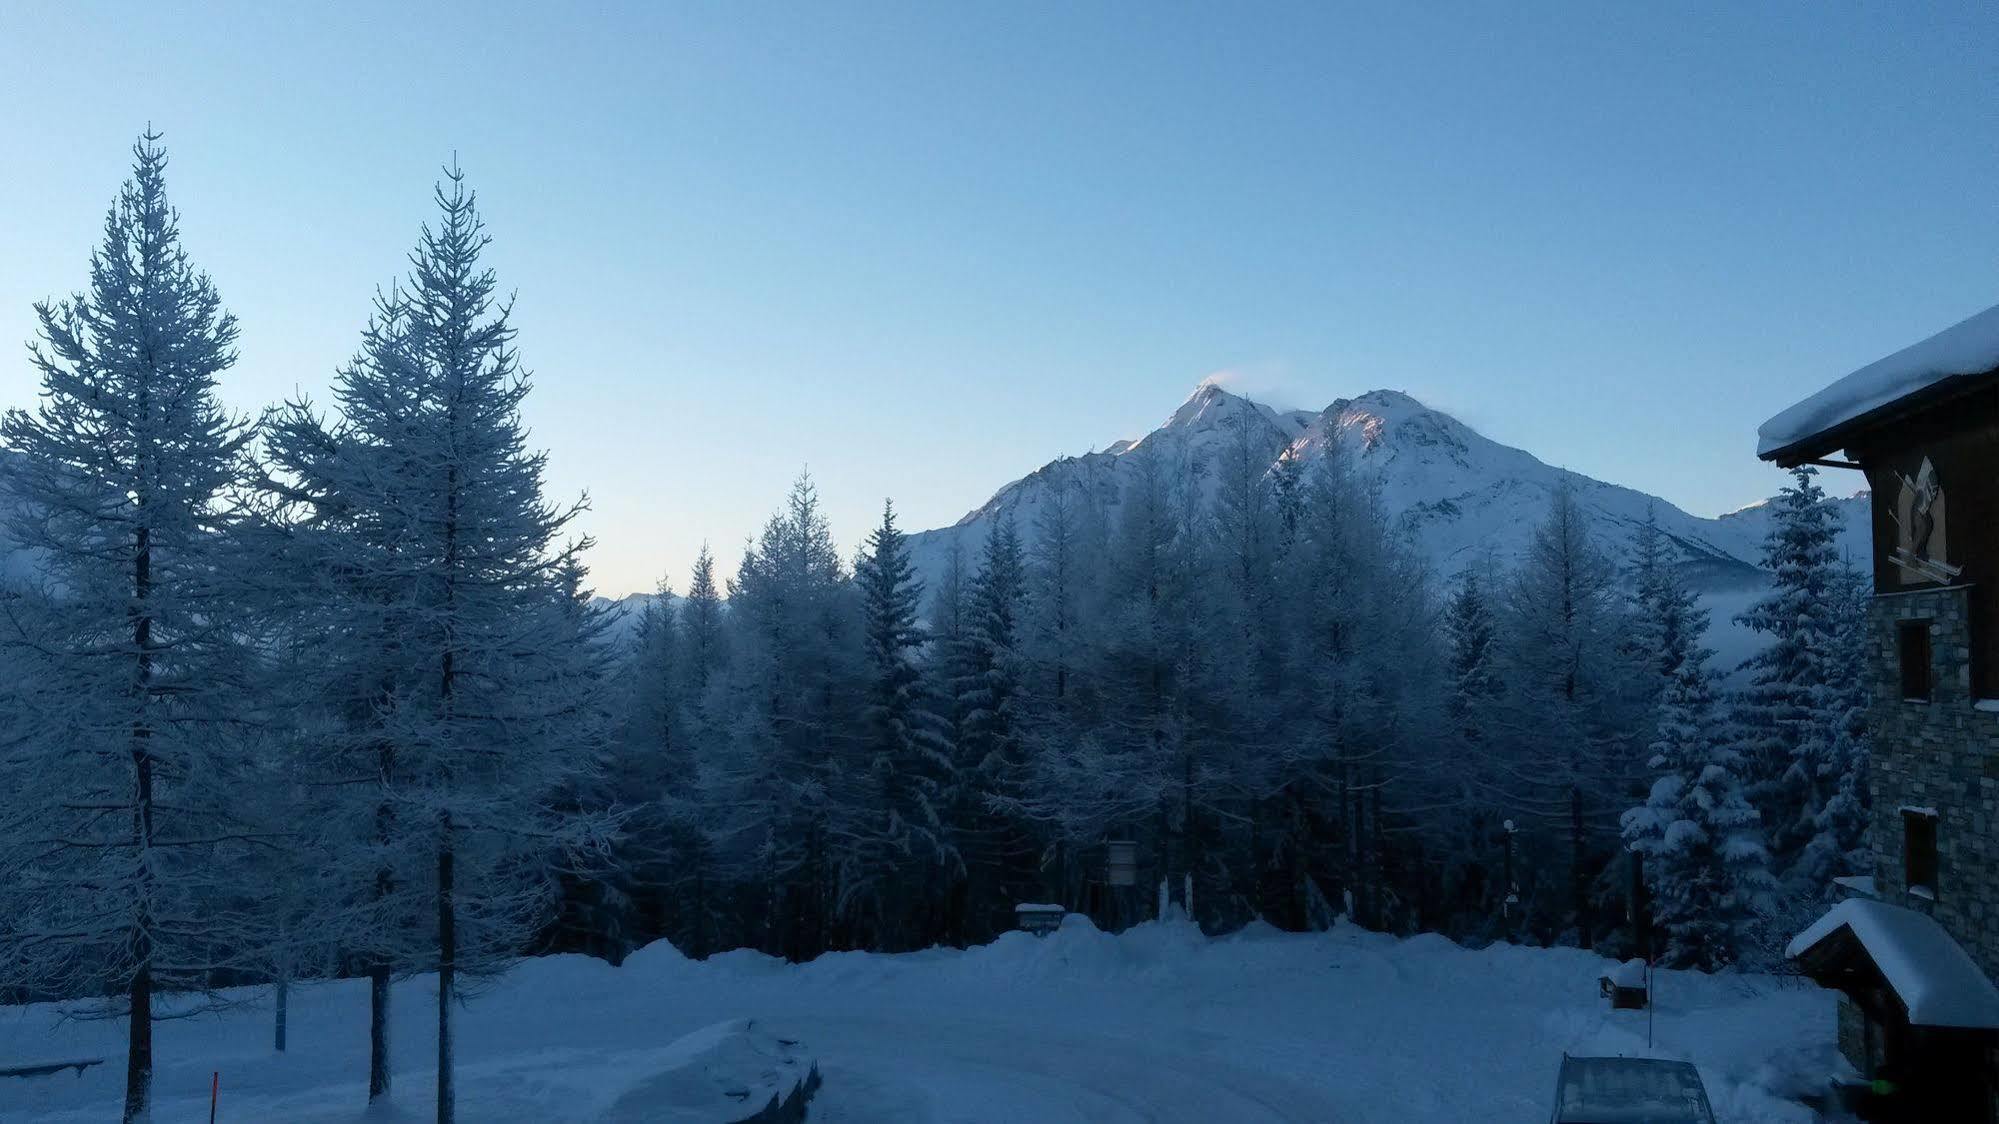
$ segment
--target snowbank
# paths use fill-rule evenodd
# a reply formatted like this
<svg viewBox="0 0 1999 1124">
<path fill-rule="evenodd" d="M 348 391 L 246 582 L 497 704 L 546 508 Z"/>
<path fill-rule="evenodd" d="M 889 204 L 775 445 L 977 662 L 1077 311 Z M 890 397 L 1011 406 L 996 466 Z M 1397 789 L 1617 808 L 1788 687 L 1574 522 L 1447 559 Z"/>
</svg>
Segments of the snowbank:
<svg viewBox="0 0 1999 1124">
<path fill-rule="evenodd" d="M 602 1114 L 602 1124 L 712 1124 L 766 1113 L 775 1118 L 780 1109 L 798 1105 L 797 1119 L 803 1119 L 802 1105 L 820 1085 L 817 1065 L 797 1040 L 779 1036 L 749 1018 L 724 1021 L 683 1036 L 661 1051 L 655 1062 L 659 1071 L 628 1089 Z"/>
</svg>

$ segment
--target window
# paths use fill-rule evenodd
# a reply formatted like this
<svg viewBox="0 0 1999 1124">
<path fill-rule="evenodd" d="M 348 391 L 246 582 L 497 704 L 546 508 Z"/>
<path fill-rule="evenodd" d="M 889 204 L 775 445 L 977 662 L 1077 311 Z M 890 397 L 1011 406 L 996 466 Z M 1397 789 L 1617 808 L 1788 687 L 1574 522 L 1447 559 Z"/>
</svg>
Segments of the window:
<svg viewBox="0 0 1999 1124">
<path fill-rule="evenodd" d="M 1902 699 L 1909 701 L 1929 701 L 1931 697 L 1931 657 L 1928 620 L 1902 621 L 1897 625 L 1897 639 Z"/>
<path fill-rule="evenodd" d="M 1939 818 L 1933 810 L 1904 808 L 1902 812 L 1905 836 L 1905 883 L 1910 894 L 1935 900 L 1937 894 L 1939 863 L 1937 827 Z"/>
</svg>

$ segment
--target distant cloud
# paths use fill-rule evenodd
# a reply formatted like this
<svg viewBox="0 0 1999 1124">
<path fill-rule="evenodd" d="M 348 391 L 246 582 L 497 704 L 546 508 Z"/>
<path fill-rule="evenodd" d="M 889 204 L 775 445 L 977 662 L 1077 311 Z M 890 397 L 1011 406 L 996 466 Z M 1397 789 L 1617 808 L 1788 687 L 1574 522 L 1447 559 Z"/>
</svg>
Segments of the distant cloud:
<svg viewBox="0 0 1999 1124">
<path fill-rule="evenodd" d="M 1216 386 L 1278 410 L 1305 408 L 1317 410 L 1323 408 L 1327 402 L 1309 402 L 1310 395 L 1302 390 L 1289 361 L 1267 360 L 1230 366 L 1210 372 L 1200 380 L 1199 386 Z"/>
</svg>

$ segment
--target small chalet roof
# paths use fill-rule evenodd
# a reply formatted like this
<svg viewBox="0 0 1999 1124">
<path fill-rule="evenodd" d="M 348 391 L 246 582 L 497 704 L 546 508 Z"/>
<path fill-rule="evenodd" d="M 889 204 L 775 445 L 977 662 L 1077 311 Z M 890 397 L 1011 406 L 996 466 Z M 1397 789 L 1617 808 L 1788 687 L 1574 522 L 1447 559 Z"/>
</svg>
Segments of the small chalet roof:
<svg viewBox="0 0 1999 1124">
<path fill-rule="evenodd" d="M 1786 956 L 1795 959 L 1843 929 L 1850 931 L 1906 1008 L 1911 1025 L 1999 1030 L 1999 992 L 1965 951 L 1933 918 L 1908 908 L 1857 898 L 1840 902 L 1786 946 Z"/>
<path fill-rule="evenodd" d="M 1767 420 L 1759 429 L 1758 457 L 1789 462 L 1825 455 L 1841 446 L 1838 439 L 1917 395 L 1946 390 L 1946 385 L 1999 373 L 1999 306 L 1995 306 L 1854 372 Z"/>
</svg>

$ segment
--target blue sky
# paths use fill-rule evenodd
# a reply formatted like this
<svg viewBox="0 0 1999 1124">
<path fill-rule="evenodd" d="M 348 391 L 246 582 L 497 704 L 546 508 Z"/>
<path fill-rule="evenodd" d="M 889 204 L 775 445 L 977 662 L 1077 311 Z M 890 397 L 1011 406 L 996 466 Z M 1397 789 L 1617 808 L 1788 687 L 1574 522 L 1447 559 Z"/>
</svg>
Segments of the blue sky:
<svg viewBox="0 0 1999 1124">
<path fill-rule="evenodd" d="M 802 466 L 814 473 L 847 550 L 891 495 L 913 528 L 947 523 L 1043 461 L 1150 429 L 1212 371 L 1276 405 L 1315 407 L 1380 386 L 1403 389 L 1545 459 L 1715 515 L 1773 492 L 1781 478 L 1752 459 L 1756 424 L 1832 378 L 1999 300 L 1999 5 L 1379 5 L 357 5 L 0 5 L 0 347 L 31 336 L 30 301 L 76 288 L 134 136 L 149 120 L 166 131 L 185 240 L 243 322 L 242 355 L 224 394 L 246 411 L 301 389 L 319 396 L 355 343 L 373 288 L 395 274 L 428 208 L 429 183 L 455 152 L 479 192 L 537 388 L 527 410 L 556 494 L 592 493 L 598 586 L 620 594 L 684 575 L 704 538 L 728 566 Z M 26 404 L 35 390 L 24 355 L 0 364 L 0 404 Z"/>
</svg>

